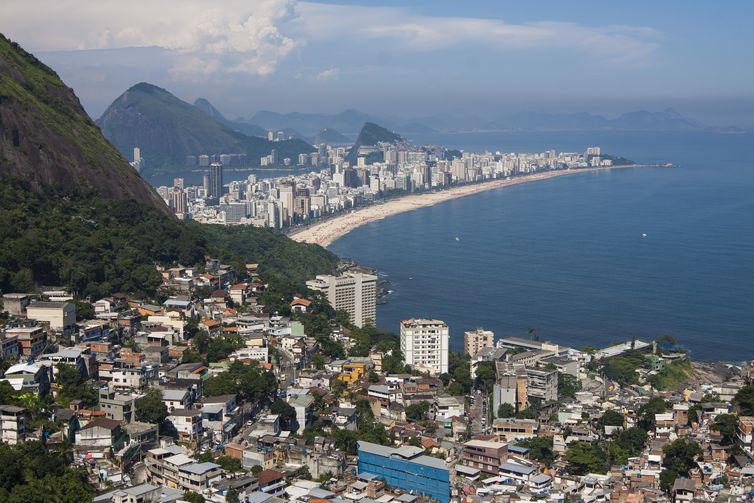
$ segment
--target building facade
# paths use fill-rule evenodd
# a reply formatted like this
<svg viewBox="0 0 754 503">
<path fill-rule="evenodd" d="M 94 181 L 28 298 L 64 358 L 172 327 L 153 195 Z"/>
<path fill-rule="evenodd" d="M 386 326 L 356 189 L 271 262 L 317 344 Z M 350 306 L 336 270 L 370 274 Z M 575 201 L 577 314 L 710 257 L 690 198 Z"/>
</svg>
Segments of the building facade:
<svg viewBox="0 0 754 503">
<path fill-rule="evenodd" d="M 449 332 L 448 325 L 439 320 L 412 319 L 401 321 L 400 338 L 401 349 L 404 355 L 405 363 L 420 371 L 426 371 L 433 375 L 437 375 L 448 372 Z"/>
<path fill-rule="evenodd" d="M 423 454 L 423 449 L 411 446 L 405 446 L 398 448 L 387 447 L 362 441 L 358 441 L 358 466 L 359 474 L 371 474 L 385 480 L 388 485 L 405 491 L 427 496 L 442 503 L 448 503 L 450 499 L 450 472 L 444 461 Z"/>
<path fill-rule="evenodd" d="M 347 273 L 340 276 L 324 275 L 319 275 L 313 280 L 307 281 L 307 287 L 325 294 L 332 307 L 337 310 L 342 310 L 348 313 L 352 323 L 359 327 L 376 323 L 377 287 L 377 276 L 361 273 Z"/>
<path fill-rule="evenodd" d="M 477 328 L 476 330 L 464 332 L 464 350 L 469 356 L 474 357 L 480 349 L 486 347 L 490 348 L 493 347 L 494 335 L 493 331 L 484 330 L 481 328 Z"/>
<path fill-rule="evenodd" d="M 501 442 L 478 440 L 471 440 L 463 444 L 462 457 L 463 464 L 472 468 L 476 468 L 485 473 L 495 476 L 499 474 L 500 466 L 508 460 L 508 444 Z"/>
</svg>

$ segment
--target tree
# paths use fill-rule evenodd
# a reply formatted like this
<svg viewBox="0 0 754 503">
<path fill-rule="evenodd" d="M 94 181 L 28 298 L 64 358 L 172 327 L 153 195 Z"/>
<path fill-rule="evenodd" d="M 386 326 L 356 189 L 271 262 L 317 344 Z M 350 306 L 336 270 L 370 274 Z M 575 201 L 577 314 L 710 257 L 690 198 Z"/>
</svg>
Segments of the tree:
<svg viewBox="0 0 754 503">
<path fill-rule="evenodd" d="M 696 466 L 695 461 L 698 456 L 702 455 L 702 450 L 698 443 L 681 438 L 663 446 L 663 466 L 679 475 L 688 476 L 690 469 Z"/>
<path fill-rule="evenodd" d="M 699 416 L 699 412 L 701 409 L 701 405 L 697 403 L 692 405 L 689 409 L 688 416 L 688 424 L 689 426 L 694 423 L 698 423 L 700 419 Z"/>
<path fill-rule="evenodd" d="M 672 487 L 674 483 L 678 476 L 678 473 L 672 470 L 668 469 L 664 469 L 660 474 L 659 485 L 661 490 L 663 490 L 666 494 L 670 495 Z"/>
<path fill-rule="evenodd" d="M 205 499 L 204 496 L 195 492 L 192 492 L 188 491 L 190 492 L 185 492 L 182 497 L 183 499 L 189 503 L 205 503 Z"/>
<path fill-rule="evenodd" d="M 77 321 L 81 321 L 90 319 L 94 318 L 95 314 L 93 305 L 86 301 L 80 300 L 75 301 L 76 309 L 76 317 Z"/>
<path fill-rule="evenodd" d="M 239 491 L 234 488 L 229 488 L 226 494 L 226 498 L 225 498 L 227 503 L 238 503 L 239 501 Z"/>
<path fill-rule="evenodd" d="M 200 354 L 190 349 L 186 349 L 182 354 L 181 363 L 202 363 L 202 358 Z"/>
<path fill-rule="evenodd" d="M 290 427 L 292 421 L 296 420 L 296 411 L 291 405 L 286 402 L 282 400 L 276 400 L 272 405 L 270 410 L 272 414 L 276 414 L 280 416 L 280 420 L 286 427 Z"/>
<path fill-rule="evenodd" d="M 720 433 L 722 437 L 721 443 L 724 445 L 729 445 L 733 444 L 736 438 L 737 428 L 737 417 L 732 414 L 721 414 L 716 417 L 714 422 L 712 428 Z"/>
<path fill-rule="evenodd" d="M 312 477 L 308 466 L 304 465 L 299 471 L 299 477 L 303 480 L 312 480 Z"/>
<path fill-rule="evenodd" d="M 498 408 L 497 415 L 498 418 L 512 418 L 515 414 L 515 408 L 509 403 L 501 403 Z"/>
<path fill-rule="evenodd" d="M 607 453 L 598 445 L 594 443 L 582 441 L 578 441 L 570 444 L 566 453 L 565 458 L 568 472 L 573 475 L 583 476 L 588 473 L 606 473 L 609 467 Z"/>
<path fill-rule="evenodd" d="M 244 471 L 243 467 L 240 460 L 227 456 L 220 456 L 213 461 L 217 464 L 224 470 L 231 473 L 235 473 Z"/>
<path fill-rule="evenodd" d="M 160 391 L 155 388 L 147 390 L 146 396 L 138 403 L 136 410 L 136 417 L 138 421 L 155 424 L 162 424 L 168 416 L 168 410 L 162 399 Z"/>
<path fill-rule="evenodd" d="M 633 350 L 629 350 L 620 355 L 609 358 L 604 361 L 602 369 L 605 376 L 621 385 L 628 385 L 638 383 L 638 377 L 635 371 L 646 363 L 644 357 L 641 352 Z"/>
<path fill-rule="evenodd" d="M 530 457 L 545 464 L 546 466 L 550 466 L 554 462 L 555 456 L 553 449 L 553 437 L 544 438 L 538 437 L 534 437 L 521 443 L 520 445 L 528 448 Z"/>
<path fill-rule="evenodd" d="M 325 359 L 321 354 L 317 353 L 312 358 L 312 364 L 315 369 L 320 370 L 324 369 L 325 363 Z"/>
<path fill-rule="evenodd" d="M 575 398 L 576 393 L 581 390 L 581 383 L 576 377 L 569 374 L 558 372 L 558 395 L 560 399 L 571 398 Z"/>
<path fill-rule="evenodd" d="M 92 406 L 98 402 L 98 397 L 96 389 L 91 385 L 87 381 L 78 368 L 71 365 L 61 363 L 57 367 L 58 374 L 57 381 L 62 387 L 59 396 L 60 401 L 65 404 L 69 403 L 72 400 L 81 400 L 85 406 Z"/>
<path fill-rule="evenodd" d="M 666 411 L 668 407 L 668 403 L 660 397 L 652 397 L 645 405 L 641 406 L 637 412 L 638 418 L 639 416 L 638 426 L 648 432 L 654 430 L 656 425 L 655 416 Z"/>
<path fill-rule="evenodd" d="M 405 408 L 405 412 L 407 421 L 412 422 L 417 422 L 422 421 L 426 419 L 426 414 L 429 412 L 430 406 L 429 402 L 423 401 L 416 403 L 412 404 Z"/>
<path fill-rule="evenodd" d="M 602 416 L 599 420 L 599 425 L 603 428 L 606 426 L 623 426 L 624 422 L 624 418 L 623 414 L 613 410 L 607 410 Z"/>
<path fill-rule="evenodd" d="M 738 407 L 740 415 L 750 416 L 754 416 L 754 386 L 748 385 L 739 389 L 733 400 L 733 404 Z"/>
<path fill-rule="evenodd" d="M 257 475 L 264 470 L 262 466 L 260 465 L 253 465 L 250 470 L 252 474 L 256 476 Z"/>
<path fill-rule="evenodd" d="M 474 388 L 479 390 L 486 391 L 491 390 L 496 380 L 496 367 L 495 362 L 489 361 L 483 361 L 476 364 L 476 377 L 474 383 Z"/>
<path fill-rule="evenodd" d="M 86 481 L 86 475 L 83 470 L 70 468 L 68 458 L 60 452 L 48 452 L 40 441 L 30 441 L 25 443 L 12 446 L 0 443 L 0 500 L 16 503 L 26 502 L 39 503 L 50 501 L 58 501 L 63 503 L 83 501 L 91 501 L 93 491 Z"/>
<path fill-rule="evenodd" d="M 635 456 L 641 453 L 648 438 L 647 432 L 640 428 L 636 427 L 632 427 L 620 432 L 615 439 L 615 443 L 617 444 L 631 456 Z"/>
</svg>

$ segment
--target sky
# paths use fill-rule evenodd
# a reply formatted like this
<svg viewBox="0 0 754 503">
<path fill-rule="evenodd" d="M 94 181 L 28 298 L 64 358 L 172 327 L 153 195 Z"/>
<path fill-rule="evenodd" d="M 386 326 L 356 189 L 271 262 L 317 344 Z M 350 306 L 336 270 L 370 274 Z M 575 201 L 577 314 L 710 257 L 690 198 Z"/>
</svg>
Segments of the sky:
<svg viewBox="0 0 754 503">
<path fill-rule="evenodd" d="M 200 0 L 3 0 L 0 31 L 40 57 L 74 89 L 89 113 L 97 118 L 114 99 L 134 83 L 145 81 L 164 87 L 186 101 L 204 96 L 229 118 L 248 117 L 259 111 L 336 113 L 350 108 L 370 113 L 406 117 L 445 115 L 490 117 L 519 111 L 599 113 L 610 117 L 629 111 L 643 109 L 655 111 L 670 107 L 709 125 L 754 127 L 754 32 L 749 25 L 754 16 L 754 2 L 746 1 L 641 0 L 583 1 L 540 0 L 536 2 L 431 0 L 396 1 Z"/>
</svg>

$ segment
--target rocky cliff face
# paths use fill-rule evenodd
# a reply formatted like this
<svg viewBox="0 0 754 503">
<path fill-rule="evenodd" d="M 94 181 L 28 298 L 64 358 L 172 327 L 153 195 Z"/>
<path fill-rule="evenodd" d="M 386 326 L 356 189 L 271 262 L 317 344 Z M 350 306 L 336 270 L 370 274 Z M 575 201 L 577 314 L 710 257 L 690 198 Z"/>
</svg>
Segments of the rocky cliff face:
<svg viewBox="0 0 754 503">
<path fill-rule="evenodd" d="M 167 207 L 156 193 L 128 163 L 124 157 L 103 137 L 99 129 L 87 115 L 73 91 L 62 82 L 57 74 L 19 46 L 0 34 L 0 178 L 14 178 L 24 181 L 33 191 L 51 187 L 65 191 L 93 191 L 106 198 L 122 200 L 131 199 L 157 208 L 167 213 Z"/>
</svg>

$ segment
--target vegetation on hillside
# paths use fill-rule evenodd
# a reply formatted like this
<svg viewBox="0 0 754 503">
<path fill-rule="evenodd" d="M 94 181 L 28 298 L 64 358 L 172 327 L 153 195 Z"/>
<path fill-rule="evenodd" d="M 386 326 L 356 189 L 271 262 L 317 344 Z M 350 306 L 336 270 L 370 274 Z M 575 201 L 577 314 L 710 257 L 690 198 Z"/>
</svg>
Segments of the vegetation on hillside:
<svg viewBox="0 0 754 503">
<path fill-rule="evenodd" d="M 155 192 L 138 175 L 112 145 L 103 138 L 99 130 L 84 111 L 73 91 L 62 82 L 56 73 L 32 55 L 0 34 L 0 176 L 20 178 L 28 182 L 30 188 L 35 190 L 50 184 L 70 190 L 82 190 L 93 189 L 112 199 L 134 199 L 153 206 L 167 213 L 167 209 Z"/>
<path fill-rule="evenodd" d="M 244 227 L 222 227 L 179 222 L 150 207 L 131 201 L 111 201 L 91 193 L 86 194 L 56 191 L 49 188 L 41 192 L 31 192 L 22 182 L 7 179 L 0 188 L 0 281 L 1 291 L 34 291 L 39 284 L 65 285 L 80 295 L 102 296 L 119 291 L 153 296 L 162 279 L 155 268 L 155 264 L 193 266 L 202 264 L 206 256 L 216 257 L 244 271 L 246 263 L 259 263 L 262 277 L 288 290 L 303 288 L 304 281 L 317 273 L 331 272 L 337 263 L 337 257 L 319 246 L 299 244 L 272 230 Z"/>
<path fill-rule="evenodd" d="M 0 444 L 0 501 L 11 503 L 30 503 L 90 501 L 94 494 L 86 479 L 86 473 L 81 469 L 69 468 L 69 456 L 61 452 L 48 451 L 40 441 L 31 441 L 17 445 Z"/>
</svg>

